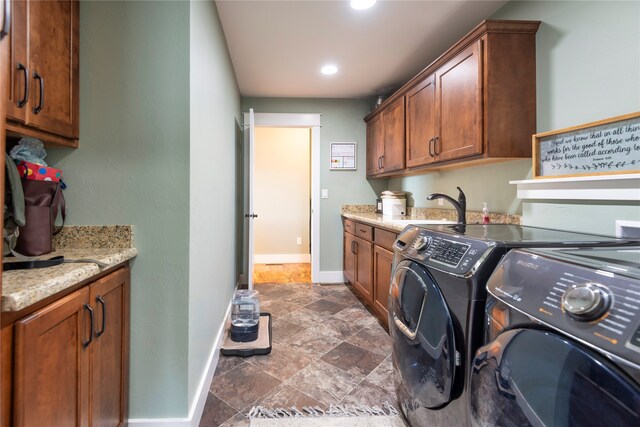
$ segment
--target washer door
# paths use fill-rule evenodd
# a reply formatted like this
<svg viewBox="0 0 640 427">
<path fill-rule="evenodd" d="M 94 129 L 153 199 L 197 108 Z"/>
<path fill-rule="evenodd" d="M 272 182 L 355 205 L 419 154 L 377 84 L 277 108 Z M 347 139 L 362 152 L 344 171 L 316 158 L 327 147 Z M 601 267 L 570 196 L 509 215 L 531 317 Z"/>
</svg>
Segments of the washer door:
<svg viewBox="0 0 640 427">
<path fill-rule="evenodd" d="M 389 318 L 391 335 L 393 343 L 393 359 L 402 383 L 412 400 L 411 405 L 417 404 L 429 408 L 436 408 L 447 404 L 451 399 L 455 375 L 456 350 L 453 323 L 448 307 L 440 290 L 433 279 L 423 266 L 412 261 L 404 260 L 399 263 L 394 271 L 391 287 Z"/>
<path fill-rule="evenodd" d="M 503 333 L 495 340 L 477 351 L 473 362 L 470 383 L 470 403 L 472 424 L 482 426 L 581 426 L 607 427 L 640 426 L 640 388 L 634 381 L 602 357 L 580 345 L 553 333 L 530 329 L 515 329 Z"/>
</svg>

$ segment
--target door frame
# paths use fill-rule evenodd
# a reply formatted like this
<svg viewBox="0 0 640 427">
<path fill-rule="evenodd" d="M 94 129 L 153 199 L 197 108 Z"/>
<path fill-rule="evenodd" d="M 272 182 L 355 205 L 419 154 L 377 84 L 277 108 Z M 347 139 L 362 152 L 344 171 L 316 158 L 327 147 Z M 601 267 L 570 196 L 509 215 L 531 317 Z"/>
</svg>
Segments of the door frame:
<svg viewBox="0 0 640 427">
<path fill-rule="evenodd" d="M 320 138 L 321 118 L 321 113 L 260 113 L 254 112 L 255 127 L 303 128 L 309 128 L 311 136 L 311 220 L 311 282 L 320 282 L 320 243 L 319 239 L 320 221 L 320 148 L 321 142 Z M 243 123 L 249 124 L 249 112 L 243 113 Z"/>
</svg>

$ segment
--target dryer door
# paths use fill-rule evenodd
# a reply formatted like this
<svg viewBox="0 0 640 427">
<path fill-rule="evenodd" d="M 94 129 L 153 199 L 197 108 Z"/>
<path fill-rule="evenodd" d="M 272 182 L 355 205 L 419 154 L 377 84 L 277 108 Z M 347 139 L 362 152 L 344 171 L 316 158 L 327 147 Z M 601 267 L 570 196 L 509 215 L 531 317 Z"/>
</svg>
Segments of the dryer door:
<svg viewBox="0 0 640 427">
<path fill-rule="evenodd" d="M 435 408 L 445 405 L 451 400 L 456 368 L 456 345 L 452 318 L 441 291 L 431 276 L 423 266 L 412 261 L 404 260 L 397 264 L 392 280 L 389 307 L 390 334 L 393 342 L 393 360 L 401 381 L 411 398 L 411 405 L 418 404 L 427 408 Z"/>
<path fill-rule="evenodd" d="M 617 426 L 640 426 L 640 386 L 604 358 L 579 344 L 554 333 L 531 329 L 515 329 L 503 333 L 495 340 L 477 351 L 473 362 L 470 383 L 470 403 L 472 424 L 480 426 L 552 426 L 556 427 L 573 426 L 588 427 Z"/>
</svg>

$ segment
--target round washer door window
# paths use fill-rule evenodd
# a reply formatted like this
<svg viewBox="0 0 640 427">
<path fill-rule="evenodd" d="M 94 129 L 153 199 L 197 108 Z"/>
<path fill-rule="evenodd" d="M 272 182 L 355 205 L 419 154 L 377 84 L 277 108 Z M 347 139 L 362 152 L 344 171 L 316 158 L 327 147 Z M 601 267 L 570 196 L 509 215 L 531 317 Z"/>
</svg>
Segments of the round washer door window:
<svg viewBox="0 0 640 427">
<path fill-rule="evenodd" d="M 477 351 L 472 365 L 470 383 L 470 401 L 471 417 L 476 426 L 544 426 L 565 427 L 640 426 L 640 386 L 603 357 L 579 344 L 554 333 L 532 329 L 514 329 L 501 334 L 492 342 Z"/>
<path fill-rule="evenodd" d="M 389 318 L 393 349 L 394 364 L 404 385 L 416 403 L 428 408 L 436 408 L 447 404 L 451 399 L 456 370 L 455 359 L 456 350 L 453 323 L 449 310 L 442 294 L 436 283 L 424 267 L 412 261 L 406 260 L 399 263 L 394 272 L 391 288 Z"/>
</svg>

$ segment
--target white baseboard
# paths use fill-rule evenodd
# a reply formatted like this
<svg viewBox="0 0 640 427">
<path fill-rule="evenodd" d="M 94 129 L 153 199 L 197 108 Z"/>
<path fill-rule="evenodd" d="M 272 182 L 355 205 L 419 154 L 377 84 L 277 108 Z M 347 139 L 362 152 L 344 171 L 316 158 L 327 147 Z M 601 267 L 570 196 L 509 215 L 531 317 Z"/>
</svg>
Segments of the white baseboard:
<svg viewBox="0 0 640 427">
<path fill-rule="evenodd" d="M 346 282 L 343 271 L 341 270 L 339 271 L 312 271 L 312 282 L 317 283 L 341 283 Z"/>
<path fill-rule="evenodd" d="M 143 418 L 135 419 L 129 419 L 128 424 L 132 426 L 157 427 L 198 427 L 200 422 L 208 395 L 209 390 L 218 361 L 219 357 L 219 351 L 224 335 L 227 320 L 230 314 L 232 305 L 232 301 L 230 301 L 222 323 L 219 329 L 208 359 L 203 375 L 201 379 L 193 401 L 187 418 L 163 418 L 147 419 Z"/>
<path fill-rule="evenodd" d="M 311 259 L 310 254 L 254 254 L 254 264 L 276 264 L 299 263 L 310 263 Z"/>
</svg>

